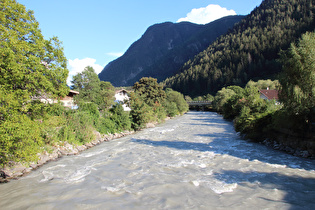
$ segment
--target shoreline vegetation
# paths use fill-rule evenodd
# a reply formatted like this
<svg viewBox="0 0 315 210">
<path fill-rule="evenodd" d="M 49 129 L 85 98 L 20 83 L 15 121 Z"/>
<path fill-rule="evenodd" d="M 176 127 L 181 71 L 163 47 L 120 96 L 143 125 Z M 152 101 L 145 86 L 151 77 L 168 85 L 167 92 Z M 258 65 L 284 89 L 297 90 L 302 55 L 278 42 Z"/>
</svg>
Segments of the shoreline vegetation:
<svg viewBox="0 0 315 210">
<path fill-rule="evenodd" d="M 38 154 L 39 159 L 35 162 L 26 163 L 16 162 L 11 162 L 6 166 L 0 169 L 0 183 L 6 183 L 12 180 L 16 180 L 22 177 L 27 175 L 33 171 L 52 161 L 58 161 L 58 159 L 67 156 L 77 155 L 86 150 L 105 142 L 131 135 L 136 133 L 136 131 L 125 131 L 117 133 L 111 134 L 102 134 L 95 130 L 94 132 L 95 140 L 86 143 L 82 145 L 77 145 L 71 144 L 67 142 L 61 142 L 50 149 L 50 152 L 46 151 Z M 150 122 L 145 124 L 145 129 L 155 127 L 159 122 Z M 161 123 L 173 118 L 167 117 Z"/>
<path fill-rule="evenodd" d="M 24 112 L 20 111 L 25 107 L 23 105 L 17 108 L 15 113 L 7 112 L 6 120 L 0 124 L 0 131 L 3 135 L 0 136 L 0 143 L 6 146 L 1 148 L 0 165 L 0 182 L 4 182 L 22 176 L 39 167 L 49 161 L 57 159 L 62 156 L 76 154 L 100 143 L 124 136 L 165 121 L 170 118 L 183 114 L 188 111 L 188 105 L 185 100 L 183 95 L 170 89 L 163 90 L 162 86 L 153 78 L 143 78 L 133 86 L 133 91 L 129 92 L 129 100 L 125 102 L 131 109 L 131 111 L 124 111 L 122 104 L 114 101 L 114 95 L 113 86 L 109 83 L 100 82 L 92 67 L 88 67 L 79 76 L 90 81 L 84 85 L 80 85 L 76 89 L 80 94 L 75 96 L 74 100 L 78 106 L 78 109 L 74 110 L 69 109 L 58 103 L 51 104 L 47 103 L 43 103 L 38 100 L 28 102 L 29 108 Z M 11 107 L 3 107 L 8 109 L 9 112 Z M 78 80 L 73 84 L 79 84 Z M 7 100 L 6 96 L 1 100 Z M 90 92 L 92 89 L 94 94 Z"/>
</svg>

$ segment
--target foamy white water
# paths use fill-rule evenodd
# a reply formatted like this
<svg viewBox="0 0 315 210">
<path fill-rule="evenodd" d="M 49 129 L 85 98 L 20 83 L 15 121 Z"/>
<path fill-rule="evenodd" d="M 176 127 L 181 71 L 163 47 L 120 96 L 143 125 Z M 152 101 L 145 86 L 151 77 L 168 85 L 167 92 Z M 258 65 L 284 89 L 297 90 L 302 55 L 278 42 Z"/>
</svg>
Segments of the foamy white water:
<svg viewBox="0 0 315 210">
<path fill-rule="evenodd" d="M 0 209 L 315 209 L 315 161 L 296 157 L 241 139 L 234 130 L 233 125 L 215 113 L 203 112 L 190 112 L 185 115 L 169 121 L 155 128 L 148 129 L 130 136 L 104 143 L 88 150 L 77 156 L 68 156 L 48 164 L 25 177 L 0 186 Z"/>
</svg>

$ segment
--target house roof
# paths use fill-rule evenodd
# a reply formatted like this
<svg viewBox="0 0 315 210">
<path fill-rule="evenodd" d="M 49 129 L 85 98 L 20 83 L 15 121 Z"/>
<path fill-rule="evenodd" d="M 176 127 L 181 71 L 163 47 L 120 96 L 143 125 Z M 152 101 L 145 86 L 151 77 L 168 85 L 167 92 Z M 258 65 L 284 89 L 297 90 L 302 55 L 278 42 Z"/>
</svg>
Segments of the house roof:
<svg viewBox="0 0 315 210">
<path fill-rule="evenodd" d="M 267 89 L 263 89 L 258 91 L 260 92 L 260 93 L 265 96 L 268 100 L 272 100 L 273 99 L 278 100 L 278 90 L 271 90 Z"/>
<path fill-rule="evenodd" d="M 69 93 L 78 94 L 80 93 L 78 91 L 70 90 Z"/>
<path fill-rule="evenodd" d="M 122 92 L 128 93 L 128 91 L 124 89 L 120 89 L 120 90 L 115 91 L 116 94 Z"/>
</svg>

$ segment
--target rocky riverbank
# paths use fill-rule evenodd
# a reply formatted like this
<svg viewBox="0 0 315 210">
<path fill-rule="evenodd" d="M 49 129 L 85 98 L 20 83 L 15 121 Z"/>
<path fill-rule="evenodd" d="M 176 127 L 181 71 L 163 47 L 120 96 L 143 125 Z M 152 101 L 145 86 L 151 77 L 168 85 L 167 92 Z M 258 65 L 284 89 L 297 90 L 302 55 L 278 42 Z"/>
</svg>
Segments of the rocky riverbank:
<svg viewBox="0 0 315 210">
<path fill-rule="evenodd" d="M 294 132 L 287 129 L 278 129 L 273 131 L 273 132 L 269 134 L 269 138 L 266 138 L 262 143 L 276 150 L 280 150 L 295 156 L 303 157 L 304 158 L 310 158 L 314 159 L 315 157 L 315 137 L 313 133 L 305 133 L 302 135 Z"/>
<path fill-rule="evenodd" d="M 32 171 L 51 161 L 54 161 L 63 156 L 77 155 L 78 154 L 85 150 L 95 146 L 101 143 L 126 136 L 126 135 L 130 135 L 135 133 L 135 131 L 126 131 L 119 133 L 111 134 L 105 135 L 107 134 L 101 134 L 95 130 L 94 132 L 96 139 L 92 141 L 83 145 L 76 146 L 68 143 L 69 142 L 61 142 L 57 145 L 52 147 L 51 152 L 46 151 L 40 154 L 38 154 L 39 158 L 37 162 L 33 162 L 28 164 L 24 164 L 15 162 L 11 162 L 10 165 L 0 169 L 0 183 L 5 183 L 13 179 L 18 179 L 18 178 L 28 174 Z M 150 128 L 154 127 L 159 123 L 155 122 L 151 122 L 146 124 L 146 128 Z M 173 118 L 168 117 L 163 120 L 166 121 Z"/>
<path fill-rule="evenodd" d="M 26 165 L 21 163 L 11 162 L 10 165 L 4 168 L 0 169 L 0 183 L 5 183 L 12 179 L 16 179 L 25 175 L 47 163 L 51 161 L 54 161 L 63 156 L 76 155 L 85 150 L 95 146 L 103 142 L 108 141 L 128 135 L 133 134 L 135 131 L 126 131 L 121 133 L 117 133 L 108 135 L 103 135 L 95 131 L 94 133 L 96 137 L 94 141 L 78 146 L 72 145 L 67 142 L 60 142 L 60 144 L 52 147 L 52 151 L 48 153 L 47 151 L 43 152 L 44 153 L 39 154 L 39 159 L 36 163 L 34 162 Z M 151 124 L 147 126 L 154 126 Z"/>
</svg>

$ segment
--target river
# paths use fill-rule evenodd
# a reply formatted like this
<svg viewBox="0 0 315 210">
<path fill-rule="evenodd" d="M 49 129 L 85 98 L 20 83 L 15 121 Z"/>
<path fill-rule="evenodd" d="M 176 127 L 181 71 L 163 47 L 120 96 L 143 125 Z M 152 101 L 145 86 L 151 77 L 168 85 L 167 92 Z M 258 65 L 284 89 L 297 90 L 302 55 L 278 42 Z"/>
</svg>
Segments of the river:
<svg viewBox="0 0 315 210">
<path fill-rule="evenodd" d="M 168 121 L 154 128 L 150 128 L 132 135 L 101 144 L 77 155 L 64 157 L 55 162 L 51 162 L 22 178 L 0 186 L 0 209 L 132 209 L 281 209 L 315 209 L 315 160 L 299 158 L 249 141 L 242 140 L 234 130 L 232 123 L 224 120 L 219 114 L 208 112 L 190 112 L 182 116 Z"/>
</svg>

